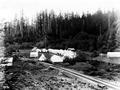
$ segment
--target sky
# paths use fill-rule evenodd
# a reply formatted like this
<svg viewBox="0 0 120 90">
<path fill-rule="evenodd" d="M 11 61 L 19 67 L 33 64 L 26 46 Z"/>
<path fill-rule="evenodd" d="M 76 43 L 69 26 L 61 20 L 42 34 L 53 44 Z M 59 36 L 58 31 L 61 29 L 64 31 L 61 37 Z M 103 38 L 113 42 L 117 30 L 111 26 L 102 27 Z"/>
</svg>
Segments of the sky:
<svg viewBox="0 0 120 90">
<path fill-rule="evenodd" d="M 114 10 L 112 9 L 120 11 L 120 0 L 0 0 L 0 23 L 3 22 L 13 20 L 16 16 L 17 18 L 21 16 L 21 12 L 23 11 L 24 16 L 28 18 L 32 18 L 35 17 L 36 13 L 39 13 L 40 11 L 47 10 L 48 12 L 52 10 L 57 14 L 60 12 L 64 13 L 65 12 L 72 12 L 77 13 L 81 15 L 84 11 L 84 13 L 90 12 L 88 13 L 93 13 L 99 9 L 101 9 L 103 11 Z"/>
</svg>

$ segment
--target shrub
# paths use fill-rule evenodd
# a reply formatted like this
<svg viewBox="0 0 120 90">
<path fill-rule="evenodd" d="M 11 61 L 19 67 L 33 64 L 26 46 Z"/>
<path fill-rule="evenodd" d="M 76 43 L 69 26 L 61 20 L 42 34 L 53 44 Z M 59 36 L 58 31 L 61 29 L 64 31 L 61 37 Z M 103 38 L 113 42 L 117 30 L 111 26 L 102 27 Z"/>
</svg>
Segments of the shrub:
<svg viewBox="0 0 120 90">
<path fill-rule="evenodd" d="M 32 43 L 26 42 L 25 42 L 20 45 L 20 49 L 31 49 L 33 47 Z"/>
<path fill-rule="evenodd" d="M 88 60 L 89 64 L 93 65 L 94 67 L 98 67 L 103 63 L 101 61 L 93 60 L 95 61 L 89 60 L 89 62 Z"/>
<path fill-rule="evenodd" d="M 45 47 L 44 42 L 42 40 L 41 42 L 37 42 L 35 46 L 39 48 L 41 48 Z"/>
<path fill-rule="evenodd" d="M 76 60 L 74 59 L 65 58 L 63 61 L 63 63 L 69 63 L 70 65 L 74 65 L 76 62 Z"/>
<path fill-rule="evenodd" d="M 87 60 L 91 60 L 91 55 L 83 51 L 77 51 L 77 57 L 75 58 L 77 62 L 86 62 Z"/>
<path fill-rule="evenodd" d="M 19 56 L 17 55 L 13 55 L 13 63 L 19 60 Z"/>
<path fill-rule="evenodd" d="M 11 56 L 13 52 L 16 52 L 19 48 L 21 46 L 17 45 L 8 45 L 10 46 L 6 47 L 5 54 L 5 56 Z"/>
<path fill-rule="evenodd" d="M 44 61 L 44 62 L 52 64 L 52 61 L 51 61 L 47 59 L 47 60 Z"/>
<path fill-rule="evenodd" d="M 100 56 L 99 55 L 100 52 L 96 51 L 94 51 L 91 56 L 94 57 Z"/>
<path fill-rule="evenodd" d="M 53 48 L 58 49 L 64 49 L 66 47 L 62 44 L 59 43 L 53 46 L 55 47 Z"/>
<path fill-rule="evenodd" d="M 89 60 L 90 60 L 90 56 L 89 55 L 82 52 L 77 52 L 77 57 L 72 59 L 66 58 L 65 59 L 64 61 L 63 59 L 63 63 L 70 63 L 68 64 L 73 65 L 77 62 L 85 62 Z"/>
</svg>

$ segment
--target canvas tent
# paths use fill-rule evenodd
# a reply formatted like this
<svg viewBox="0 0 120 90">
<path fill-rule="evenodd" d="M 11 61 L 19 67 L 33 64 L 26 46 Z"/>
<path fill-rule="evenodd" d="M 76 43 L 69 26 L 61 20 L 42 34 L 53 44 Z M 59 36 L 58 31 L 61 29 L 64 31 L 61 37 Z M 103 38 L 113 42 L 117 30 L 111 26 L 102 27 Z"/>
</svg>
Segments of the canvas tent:
<svg viewBox="0 0 120 90">
<path fill-rule="evenodd" d="M 44 54 L 42 54 L 39 59 L 39 61 L 45 61 L 47 59 Z"/>
<path fill-rule="evenodd" d="M 63 62 L 63 61 L 65 58 L 61 56 L 55 55 L 54 55 L 49 59 L 53 62 Z"/>
</svg>

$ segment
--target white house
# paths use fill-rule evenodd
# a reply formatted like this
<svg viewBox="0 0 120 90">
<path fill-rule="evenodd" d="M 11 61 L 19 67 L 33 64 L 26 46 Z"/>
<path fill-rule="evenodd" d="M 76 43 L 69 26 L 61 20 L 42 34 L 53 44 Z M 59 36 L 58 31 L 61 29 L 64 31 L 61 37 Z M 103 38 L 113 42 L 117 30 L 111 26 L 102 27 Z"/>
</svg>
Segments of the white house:
<svg viewBox="0 0 120 90">
<path fill-rule="evenodd" d="M 120 57 L 120 52 L 107 52 L 107 56 L 108 58 L 111 57 Z"/>
</svg>

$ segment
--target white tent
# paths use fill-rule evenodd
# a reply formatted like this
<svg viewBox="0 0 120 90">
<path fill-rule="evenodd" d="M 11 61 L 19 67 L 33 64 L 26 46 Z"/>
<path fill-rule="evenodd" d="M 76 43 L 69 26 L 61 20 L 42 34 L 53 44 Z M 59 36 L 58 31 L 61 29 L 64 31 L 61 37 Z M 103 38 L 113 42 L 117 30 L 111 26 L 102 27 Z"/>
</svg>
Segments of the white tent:
<svg viewBox="0 0 120 90">
<path fill-rule="evenodd" d="M 30 57 L 34 57 L 32 58 L 38 57 L 38 52 L 30 52 Z"/>
<path fill-rule="evenodd" d="M 35 47 L 30 51 L 35 52 L 41 52 L 43 50 L 36 48 L 38 47 Z"/>
<path fill-rule="evenodd" d="M 33 52 L 36 51 L 37 47 L 34 47 L 32 50 Z"/>
<path fill-rule="evenodd" d="M 71 58 L 72 59 L 76 57 L 77 56 L 76 52 L 69 50 L 65 50 L 59 49 L 61 50 L 55 49 L 48 49 L 48 51 L 55 54 L 59 54 L 65 57 Z"/>
<path fill-rule="evenodd" d="M 56 55 L 54 55 L 49 59 L 53 62 L 64 62 L 62 61 L 66 58 Z"/>
<path fill-rule="evenodd" d="M 48 50 L 44 48 L 45 49 L 40 50 L 43 52 L 47 52 Z"/>
<path fill-rule="evenodd" d="M 45 61 L 47 59 L 44 54 L 42 54 L 39 59 L 39 61 Z"/>
</svg>

